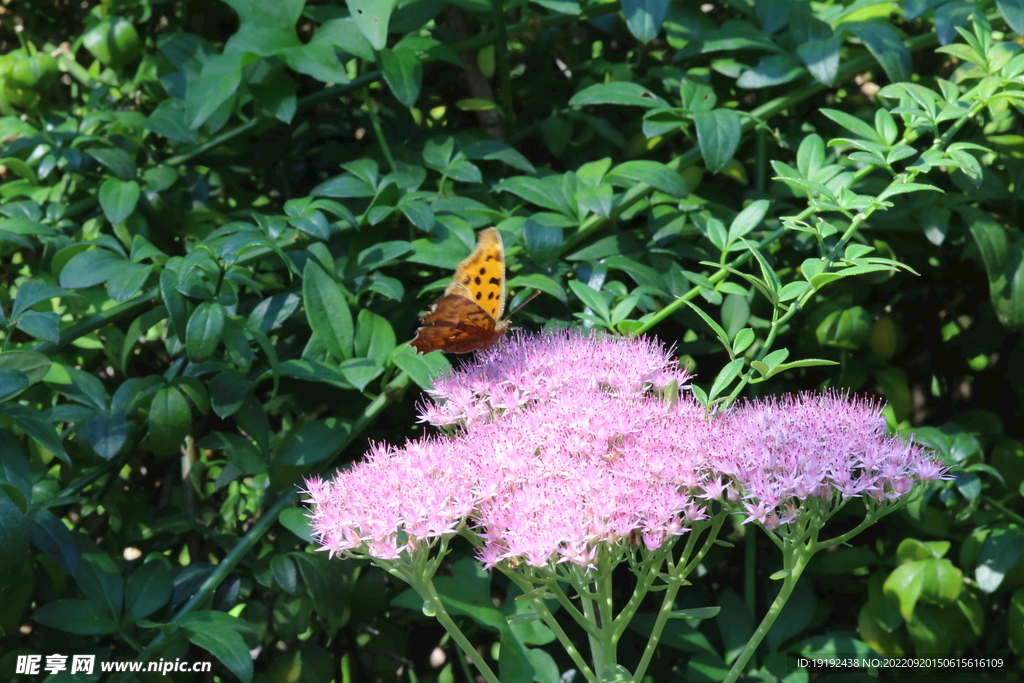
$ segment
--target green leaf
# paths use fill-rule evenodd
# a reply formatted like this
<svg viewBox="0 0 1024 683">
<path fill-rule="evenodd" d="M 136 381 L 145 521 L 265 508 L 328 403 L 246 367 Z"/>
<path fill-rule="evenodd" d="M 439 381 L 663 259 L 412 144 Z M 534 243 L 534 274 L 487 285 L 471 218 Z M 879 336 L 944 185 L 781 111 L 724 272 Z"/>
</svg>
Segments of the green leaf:
<svg viewBox="0 0 1024 683">
<path fill-rule="evenodd" d="M 935 191 L 944 193 L 941 189 L 932 185 L 916 183 L 907 183 L 894 181 L 877 197 L 878 201 L 883 201 L 890 197 L 895 195 L 923 191 Z"/>
<path fill-rule="evenodd" d="M 171 380 L 171 385 L 179 389 L 191 403 L 194 409 L 203 415 L 208 414 L 210 409 L 210 401 L 206 385 L 195 377 L 178 377 Z"/>
<path fill-rule="evenodd" d="M 715 333 L 723 345 L 729 350 L 730 346 L 729 336 L 721 326 L 702 310 L 690 301 L 684 300 L 685 303 L 701 317 Z"/>
<path fill-rule="evenodd" d="M 244 401 L 250 394 L 255 384 L 241 375 L 233 372 L 220 372 L 210 380 L 208 387 L 212 408 L 219 417 L 226 418 L 234 414 L 241 406 Z"/>
<path fill-rule="evenodd" d="M 991 301 L 1001 325 L 1011 330 L 1024 329 L 1024 239 L 1016 229 L 1009 233 L 985 212 L 968 207 L 961 207 L 959 211 L 967 223 L 982 256 L 988 277 Z M 1008 238 L 1008 234 L 1014 238 L 1012 244 Z"/>
<path fill-rule="evenodd" d="M 835 361 L 819 359 L 802 359 L 804 360 L 795 361 L 788 363 L 781 363 L 770 368 L 765 375 L 766 379 L 790 369 L 802 367 L 810 367 L 834 365 L 840 364 Z"/>
<path fill-rule="evenodd" d="M 756 245 L 742 238 L 739 238 L 753 255 L 758 263 L 762 273 L 764 283 L 766 284 L 771 294 L 769 298 L 774 303 L 778 296 L 781 286 L 781 282 L 773 269 L 768 263 Z"/>
<path fill-rule="evenodd" d="M 545 225 L 533 218 L 528 218 L 523 227 L 523 238 L 527 252 L 532 259 L 542 266 L 550 266 L 557 262 L 563 242 L 563 228 Z"/>
<path fill-rule="evenodd" d="M 422 85 L 423 67 L 420 58 L 411 50 L 398 49 L 394 50 L 383 48 L 381 52 L 381 69 L 384 77 L 396 98 L 406 107 L 412 107 L 417 99 Z"/>
<path fill-rule="evenodd" d="M 735 659 L 754 633 L 755 623 L 748 607 L 733 589 L 729 588 L 721 593 L 718 601 L 721 608 L 716 620 L 723 639 L 725 659 L 730 662 Z"/>
<path fill-rule="evenodd" d="M 797 53 L 807 66 L 807 71 L 809 71 L 816 81 L 828 86 L 836 82 L 836 78 L 839 74 L 839 51 L 843 44 L 843 39 L 839 36 L 809 41 L 797 46 Z"/>
<path fill-rule="evenodd" d="M 26 281 L 19 287 L 12 307 L 11 318 L 16 320 L 20 314 L 41 301 L 59 298 L 73 297 L 80 298 L 80 296 L 39 279 L 31 279 Z"/>
<path fill-rule="evenodd" d="M 795 282 L 791 282 L 782 287 L 779 293 L 779 299 L 782 303 L 799 297 L 805 293 L 810 286 L 808 282 L 797 281 Z"/>
<path fill-rule="evenodd" d="M 673 169 L 659 162 L 644 160 L 635 160 L 625 162 L 614 167 L 604 178 L 604 182 L 629 187 L 638 182 L 645 183 L 661 191 L 676 197 L 685 197 L 688 193 L 687 187 L 678 173 Z"/>
<path fill-rule="evenodd" d="M 60 337 L 59 323 L 60 317 L 55 313 L 43 313 L 32 311 L 25 311 L 15 325 L 18 329 L 34 337 L 55 343 L 59 341 Z"/>
<path fill-rule="evenodd" d="M 667 15 L 669 4 L 669 0 L 622 0 L 621 7 L 626 20 L 627 26 L 632 34 L 639 40 L 646 43 L 654 39 L 659 33 Z"/>
<path fill-rule="evenodd" d="M 105 553 L 98 553 L 94 552 L 83 554 L 80 558 L 75 578 L 79 588 L 85 596 L 95 603 L 103 606 L 109 616 L 115 621 L 119 620 L 123 609 L 124 593 L 124 581 L 117 567 L 111 558 Z"/>
<path fill-rule="evenodd" d="M 390 322 L 385 318 L 364 307 L 359 313 L 357 320 L 355 338 L 355 356 L 370 358 L 381 365 L 396 347 L 396 337 Z"/>
<path fill-rule="evenodd" d="M 744 359 L 740 358 L 736 358 L 728 363 L 718 374 L 713 383 L 708 396 L 710 400 L 714 400 L 729 387 L 742 370 L 745 363 Z"/>
<path fill-rule="evenodd" d="M 487 160 L 500 161 L 512 167 L 529 174 L 536 174 L 536 169 L 522 153 L 505 143 L 488 137 L 480 138 L 472 137 L 467 134 L 460 134 L 458 138 L 459 146 L 466 158 L 473 160 Z"/>
<path fill-rule="evenodd" d="M 856 350 L 862 347 L 867 343 L 872 323 L 872 317 L 868 311 L 859 305 L 850 308 L 835 310 L 825 316 L 817 326 L 815 332 L 817 342 L 823 346 L 851 350 Z"/>
<path fill-rule="evenodd" d="M 18 369 L 14 368 L 0 368 L 0 401 L 4 401 L 9 400 L 20 393 L 31 385 L 29 378 L 25 373 Z"/>
<path fill-rule="evenodd" d="M 279 67 L 266 76 L 262 83 L 249 83 L 249 89 L 255 100 L 275 118 L 285 123 L 289 123 L 294 116 L 297 106 L 296 85 L 294 79 L 284 69 Z M 293 58 L 296 53 L 292 53 Z"/>
<path fill-rule="evenodd" d="M 740 238 L 744 237 L 758 226 L 764 218 L 770 205 L 769 200 L 756 200 L 744 208 L 734 219 L 730 225 L 728 233 L 728 242 L 732 242 Z"/>
<path fill-rule="evenodd" d="M 9 351 L 0 355 L 0 369 L 15 369 L 24 373 L 32 383 L 40 381 L 44 378 L 52 365 L 52 361 L 44 354 L 28 351 Z"/>
<path fill-rule="evenodd" d="M 1024 0 L 996 0 L 996 5 L 999 11 L 1016 34 L 1020 35 L 1024 35 Z"/>
<path fill-rule="evenodd" d="M 342 374 L 349 383 L 360 391 L 363 391 L 368 384 L 374 379 L 381 374 L 383 369 L 381 365 L 373 359 L 363 358 L 352 358 L 341 362 L 339 368 Z"/>
<path fill-rule="evenodd" d="M 736 81 L 738 87 L 749 89 L 759 89 L 787 83 L 798 78 L 806 72 L 787 55 L 770 55 L 761 58 L 760 62 L 755 68 L 746 70 Z"/>
<path fill-rule="evenodd" d="M 680 79 L 680 95 L 683 108 L 690 111 L 690 113 L 698 111 L 710 111 L 714 109 L 717 102 L 717 95 L 712 87 L 695 79 L 685 78 Z"/>
<path fill-rule="evenodd" d="M 272 557 L 270 564 L 271 572 L 275 580 L 282 589 L 287 593 L 292 594 L 296 592 L 298 585 L 298 571 L 294 561 L 287 555 L 276 554 Z"/>
<path fill-rule="evenodd" d="M 183 394 L 177 388 L 168 386 L 160 389 L 153 398 L 148 419 L 150 448 L 155 452 L 162 455 L 172 455 L 178 452 L 185 437 L 190 434 L 192 425 L 191 409 Z"/>
<path fill-rule="evenodd" d="M 887 24 L 868 22 L 854 22 L 841 24 L 837 29 L 837 33 L 846 30 L 854 33 L 864 44 L 875 58 L 881 64 L 891 82 L 910 81 L 912 73 L 912 65 L 910 52 L 893 28 Z"/>
<path fill-rule="evenodd" d="M 97 454 L 108 460 L 116 456 L 124 446 L 131 432 L 131 424 L 123 411 L 118 411 L 102 409 L 94 413 L 84 424 L 82 432 L 89 444 Z"/>
<path fill-rule="evenodd" d="M 205 361 L 211 357 L 221 341 L 226 319 L 224 307 L 219 303 L 212 301 L 205 301 L 199 305 L 188 319 L 185 336 L 185 347 L 190 360 L 197 363 Z"/>
<path fill-rule="evenodd" d="M 312 542 L 310 522 L 304 509 L 296 508 L 287 508 L 280 513 L 279 518 L 280 523 L 299 538 L 308 542 Z"/>
<path fill-rule="evenodd" d="M 78 599 L 59 599 L 45 604 L 34 613 L 33 619 L 41 624 L 58 630 L 80 635 L 102 635 L 116 632 L 118 628 L 118 623 L 106 613 L 103 607 L 91 601 Z"/>
<path fill-rule="evenodd" d="M 750 318 L 750 298 L 745 291 L 743 293 L 735 294 L 729 294 L 723 303 L 721 316 L 724 328 L 731 339 L 746 325 Z"/>
<path fill-rule="evenodd" d="M 1002 583 L 1007 573 L 1016 565 L 1018 560 L 1024 552 L 1024 536 L 1019 528 L 1014 527 L 999 529 L 994 529 L 985 539 L 982 545 L 974 572 L 979 588 L 987 594 L 994 593 Z"/>
<path fill-rule="evenodd" d="M 40 445 L 54 453 L 58 458 L 70 465 L 70 458 L 64 448 L 61 440 L 52 423 L 42 417 L 35 409 L 13 403 L 0 403 L 0 412 L 6 415 L 16 426 L 27 434 Z"/>
<path fill-rule="evenodd" d="M 124 261 L 116 266 L 111 275 L 107 285 L 107 292 L 113 300 L 118 302 L 123 301 L 135 295 L 145 284 L 153 270 L 153 265 L 138 264 Z"/>
<path fill-rule="evenodd" d="M 337 565 L 326 558 L 323 553 L 292 552 L 290 556 L 297 566 L 310 596 L 315 600 L 315 608 L 329 635 L 333 635 L 337 630 L 346 624 L 351 616 L 351 607 L 353 595 L 353 587 L 357 575 L 355 570 L 340 571 Z M 303 512 L 299 509 L 283 510 L 282 517 L 286 513 Z"/>
<path fill-rule="evenodd" d="M 527 176 L 513 176 L 502 180 L 495 188 L 499 191 L 510 192 L 534 204 L 572 217 L 573 213 L 563 192 L 560 178 L 556 176 L 550 176 L 546 178 L 535 178 Z"/>
<path fill-rule="evenodd" d="M 115 147 L 93 147 L 84 151 L 124 181 L 134 180 L 136 176 L 136 165 L 133 156 L 123 149 Z"/>
<path fill-rule="evenodd" d="M 108 178 L 100 187 L 98 195 L 101 208 L 109 221 L 113 224 L 118 224 L 124 222 L 134 212 L 141 194 L 140 188 L 136 180 L 123 181 L 116 178 Z"/>
<path fill-rule="evenodd" d="M 7 234 L 29 235 L 52 236 L 57 234 L 54 229 L 44 224 L 37 221 L 23 218 L 9 218 L 7 219 L 0 219 L 0 230 Z"/>
<path fill-rule="evenodd" d="M 154 558 L 138 567 L 131 573 L 126 582 L 124 620 L 130 623 L 148 616 L 166 604 L 171 597 L 172 579 L 168 562 L 162 558 Z"/>
<path fill-rule="evenodd" d="M 610 311 L 607 302 L 602 294 L 585 283 L 578 280 L 570 280 L 568 283 L 570 288 L 583 303 L 588 308 L 595 313 L 610 326 Z"/>
<path fill-rule="evenodd" d="M 0 585 L 6 589 L 11 585 L 12 580 L 20 571 L 23 564 L 29 557 L 28 531 L 23 513 L 4 489 L 0 489 L 0 557 L 4 558 L 0 566 Z"/>
<path fill-rule="evenodd" d="M 161 295 L 168 312 L 171 330 L 178 338 L 179 342 L 184 343 L 189 319 L 189 305 L 183 295 L 177 288 L 179 280 L 178 272 L 175 266 L 180 265 L 180 261 L 176 264 L 173 258 L 164 268 L 160 275 L 159 283 Z"/>
<path fill-rule="evenodd" d="M 106 249 L 98 248 L 81 252 L 71 257 L 60 273 L 60 283 L 62 287 L 70 289 L 85 288 L 107 281 L 117 273 L 119 268 L 129 263 L 125 258 Z"/>
<path fill-rule="evenodd" d="M 354 20 L 365 38 L 375 50 L 383 50 L 386 45 L 388 30 L 389 20 L 396 3 L 392 0 L 345 0 L 351 16 Z"/>
<path fill-rule="evenodd" d="M 1021 652 L 1024 648 L 1024 589 L 1019 589 L 1013 593 L 1009 604 L 1008 625 L 1008 639 L 1011 649 L 1015 652 Z"/>
<path fill-rule="evenodd" d="M 201 448 L 206 448 L 214 450 L 223 450 L 225 455 L 232 464 L 242 472 L 246 474 L 257 474 L 267 471 L 267 464 L 261 455 L 257 447 L 249 440 L 239 434 L 223 432 L 214 432 L 198 440 L 197 445 Z"/>
<path fill-rule="evenodd" d="M 291 315 L 297 311 L 301 303 L 301 297 L 293 291 L 274 295 L 262 300 L 253 310 L 250 314 L 247 323 L 250 328 L 254 328 L 265 334 L 280 327 Z"/>
<path fill-rule="evenodd" d="M 741 130 L 741 121 L 740 116 L 735 110 L 719 109 L 709 111 L 699 111 L 693 113 L 700 149 L 708 169 L 714 173 L 720 172 L 733 157 L 740 142 Z"/>
<path fill-rule="evenodd" d="M 274 465 L 306 466 L 319 462 L 339 453 L 351 437 L 351 423 L 337 418 L 328 418 L 304 424 L 284 446 L 274 460 Z"/>
<path fill-rule="evenodd" d="M 373 48 L 363 35 L 357 23 L 351 18 L 337 18 L 323 23 L 317 30 L 310 42 L 334 46 L 351 55 L 369 62 L 374 61 L 375 57 Z"/>
<path fill-rule="evenodd" d="M 339 285 L 316 263 L 315 259 L 308 259 L 303 272 L 303 298 L 309 324 L 317 338 L 336 360 L 340 361 L 351 357 L 354 338 L 353 319 L 344 293 Z"/>
<path fill-rule="evenodd" d="M 750 328 L 744 328 L 739 331 L 733 341 L 732 350 L 733 354 L 738 356 L 751 346 L 755 339 L 755 332 Z"/>
<path fill-rule="evenodd" d="M 913 404 L 913 400 L 906 372 L 899 368 L 888 366 L 871 368 L 871 373 L 879 385 L 897 421 L 902 422 L 909 417 Z"/>
<path fill-rule="evenodd" d="M 961 593 L 963 586 L 963 578 L 961 572 L 947 559 L 930 558 L 911 562 L 900 565 L 889 575 L 884 584 L 885 595 L 898 599 L 901 614 L 906 621 L 912 621 L 916 604 L 921 600 L 942 606 L 952 604 Z"/>
<path fill-rule="evenodd" d="M 185 98 L 185 121 L 189 129 L 195 129 L 207 122 L 220 107 L 234 98 L 241 83 L 242 69 L 241 55 L 234 53 L 227 53 L 207 57 L 198 76 L 189 83 Z"/>
<path fill-rule="evenodd" d="M 418 353 L 409 346 L 401 346 L 392 355 L 392 360 L 400 369 L 408 374 L 417 385 L 425 390 L 434 389 L 432 378 L 450 369 L 451 365 L 441 352 L 434 352 L 424 355 Z"/>
<path fill-rule="evenodd" d="M 640 106 L 645 108 L 668 107 L 668 103 L 648 89 L 636 83 L 625 81 L 614 81 L 607 83 L 601 83 L 589 86 L 578 92 L 570 99 L 569 106 L 583 106 L 613 104 L 629 106 Z"/>
<path fill-rule="evenodd" d="M 247 622 L 224 613 L 208 611 L 200 611 L 187 614 L 176 621 L 183 627 L 190 641 L 209 652 L 228 668 L 231 672 L 245 683 L 251 681 L 253 674 L 253 665 L 249 650 L 238 631 L 256 631 Z"/>
<path fill-rule="evenodd" d="M 881 144 L 884 144 L 884 142 L 874 127 L 854 116 L 845 112 L 832 109 L 824 108 L 819 111 L 839 125 L 863 139 Z"/>
</svg>

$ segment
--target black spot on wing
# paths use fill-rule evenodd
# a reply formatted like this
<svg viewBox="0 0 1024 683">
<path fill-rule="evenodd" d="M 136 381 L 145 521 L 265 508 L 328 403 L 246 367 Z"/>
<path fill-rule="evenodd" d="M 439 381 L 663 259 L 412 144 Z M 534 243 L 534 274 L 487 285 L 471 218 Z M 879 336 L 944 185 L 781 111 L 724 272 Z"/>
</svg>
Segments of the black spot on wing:
<svg viewBox="0 0 1024 683">
<path fill-rule="evenodd" d="M 489 283 L 493 285 L 500 286 L 501 282 L 500 278 L 495 277 L 491 277 L 493 278 L 490 278 Z M 477 284 L 479 284 L 479 277 L 477 280 Z"/>
</svg>

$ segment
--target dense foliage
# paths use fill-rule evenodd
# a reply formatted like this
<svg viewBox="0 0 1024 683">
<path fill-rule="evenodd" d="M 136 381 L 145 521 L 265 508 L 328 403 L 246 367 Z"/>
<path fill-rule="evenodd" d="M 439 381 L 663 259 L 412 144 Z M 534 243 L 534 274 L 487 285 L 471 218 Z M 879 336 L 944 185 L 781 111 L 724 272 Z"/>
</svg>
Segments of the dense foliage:
<svg viewBox="0 0 1024 683">
<path fill-rule="evenodd" d="M 96 654 L 101 661 L 213 659 L 217 677 L 272 681 L 471 680 L 469 667 L 411 592 L 374 567 L 312 552 L 299 488 L 304 478 L 355 461 L 373 438 L 396 443 L 423 432 L 414 415 L 418 392 L 448 363 L 440 352 L 421 357 L 408 347 L 418 316 L 441 291 L 483 227 L 495 225 L 504 237 L 512 305 L 542 291 L 512 322 L 523 328 L 578 325 L 618 334 L 648 333 L 671 343 L 696 376 L 694 393 L 713 411 L 741 397 L 830 387 L 883 396 L 891 428 L 935 448 L 957 478 L 812 566 L 756 659 L 765 677 L 792 672 L 798 652 L 1003 658 L 991 676 L 1012 679 L 1024 641 L 1024 521 L 1019 514 L 1024 468 L 1020 401 L 1024 391 L 1024 241 L 1018 228 L 1024 168 L 1023 6 L 1019 2 L 723 0 L 710 3 L 440 0 L 332 3 L 29 0 L 0 6 L 0 505 L 0 672 L 13 677 L 18 654 Z M 774 595 L 777 560 L 755 526 L 737 526 L 704 561 L 704 579 L 680 594 L 680 607 L 722 606 L 714 620 L 673 622 L 647 674 L 652 681 L 721 679 Z M 516 589 L 473 566 L 470 547 L 456 546 L 442 578 L 460 626 L 501 669 L 503 681 L 553 683 L 571 667 L 542 628 L 512 628 Z M 638 658 L 653 612 L 622 637 Z"/>
</svg>

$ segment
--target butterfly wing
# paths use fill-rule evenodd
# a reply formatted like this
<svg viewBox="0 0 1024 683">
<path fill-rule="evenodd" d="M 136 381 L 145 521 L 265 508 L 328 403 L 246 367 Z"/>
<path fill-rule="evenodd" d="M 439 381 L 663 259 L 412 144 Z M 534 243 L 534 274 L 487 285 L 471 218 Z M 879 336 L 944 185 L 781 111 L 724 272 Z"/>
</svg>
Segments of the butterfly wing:
<svg viewBox="0 0 1024 683">
<path fill-rule="evenodd" d="M 472 254 L 457 266 L 453 282 L 446 289 L 444 295 L 433 304 L 430 310 L 421 320 L 421 326 L 411 344 L 422 354 L 439 349 L 449 353 L 464 353 L 490 347 L 506 332 L 509 323 L 501 320 L 506 300 L 504 252 L 501 237 L 496 228 L 488 228 L 479 232 L 477 245 Z"/>
<path fill-rule="evenodd" d="M 469 291 L 457 283 L 453 283 L 444 296 L 434 303 L 430 310 L 421 320 L 422 325 L 411 343 L 420 353 L 427 353 L 439 349 L 449 353 L 464 353 L 490 347 L 498 340 L 505 331 L 507 325 L 496 326 L 495 321 L 489 314 L 469 297 Z"/>
<path fill-rule="evenodd" d="M 504 311 L 506 298 L 504 253 L 502 239 L 497 229 L 492 227 L 479 231 L 477 245 L 472 254 L 460 263 L 456 269 L 453 283 L 446 290 L 446 294 L 460 294 L 468 297 L 488 313 L 495 321 L 499 321 Z M 467 291 L 453 290 L 457 285 L 462 287 Z"/>
</svg>

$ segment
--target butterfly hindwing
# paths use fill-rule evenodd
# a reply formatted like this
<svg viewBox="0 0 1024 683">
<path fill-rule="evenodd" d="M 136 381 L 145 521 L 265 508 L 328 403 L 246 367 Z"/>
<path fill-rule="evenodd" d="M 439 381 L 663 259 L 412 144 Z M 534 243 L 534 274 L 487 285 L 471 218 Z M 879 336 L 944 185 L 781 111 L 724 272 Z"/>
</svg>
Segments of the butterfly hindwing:
<svg viewBox="0 0 1024 683">
<path fill-rule="evenodd" d="M 434 304 L 431 309 L 422 319 L 422 324 L 411 344 L 423 354 L 439 348 L 451 353 L 463 353 L 491 346 L 505 330 L 496 328 L 494 321 L 487 312 L 469 298 L 457 293 L 445 295 Z"/>
</svg>

